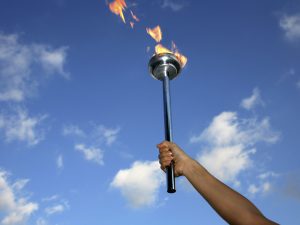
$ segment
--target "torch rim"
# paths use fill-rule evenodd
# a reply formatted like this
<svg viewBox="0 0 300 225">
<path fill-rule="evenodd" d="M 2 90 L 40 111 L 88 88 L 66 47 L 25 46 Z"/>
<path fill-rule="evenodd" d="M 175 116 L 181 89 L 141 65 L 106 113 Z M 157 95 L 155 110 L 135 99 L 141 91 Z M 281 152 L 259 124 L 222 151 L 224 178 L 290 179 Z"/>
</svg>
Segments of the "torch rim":
<svg viewBox="0 0 300 225">
<path fill-rule="evenodd" d="M 171 80 L 177 77 L 181 71 L 181 65 L 179 61 L 175 55 L 171 53 L 161 53 L 153 55 L 149 61 L 149 71 L 152 77 L 158 80 L 162 80 L 166 73 L 170 80 Z"/>
</svg>

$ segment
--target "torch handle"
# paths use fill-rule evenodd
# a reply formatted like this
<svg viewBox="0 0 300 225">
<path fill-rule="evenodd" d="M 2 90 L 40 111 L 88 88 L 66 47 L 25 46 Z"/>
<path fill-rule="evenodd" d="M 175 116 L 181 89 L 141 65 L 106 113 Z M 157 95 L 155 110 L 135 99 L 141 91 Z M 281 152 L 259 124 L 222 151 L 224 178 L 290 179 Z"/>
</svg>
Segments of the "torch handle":
<svg viewBox="0 0 300 225">
<path fill-rule="evenodd" d="M 165 72 L 163 80 L 163 102 L 164 114 L 165 134 L 165 140 L 172 142 L 173 141 L 172 134 L 172 128 L 171 113 L 171 109 L 170 90 L 170 86 L 169 78 L 167 72 Z M 167 182 L 167 192 L 170 193 L 174 193 L 176 192 L 175 183 L 174 166 L 174 162 L 172 161 L 170 165 L 166 168 Z"/>
</svg>

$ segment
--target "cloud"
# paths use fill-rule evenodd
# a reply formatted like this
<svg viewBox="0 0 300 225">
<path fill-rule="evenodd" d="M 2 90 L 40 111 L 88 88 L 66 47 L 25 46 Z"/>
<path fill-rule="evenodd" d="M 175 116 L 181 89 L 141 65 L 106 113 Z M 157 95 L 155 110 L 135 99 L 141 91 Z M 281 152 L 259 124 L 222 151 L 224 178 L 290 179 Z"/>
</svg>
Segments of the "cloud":
<svg viewBox="0 0 300 225">
<path fill-rule="evenodd" d="M 64 65 L 66 61 L 67 53 L 67 47 L 62 47 L 55 49 L 47 45 L 35 44 L 25 44 L 20 42 L 18 34 L 4 34 L 0 32 L 0 101 L 7 101 L 20 102 L 33 95 L 37 88 L 43 76 L 38 76 L 33 72 L 37 65 L 41 69 L 41 73 L 53 74 L 53 73 L 61 75 L 66 78 L 70 75 L 64 71 Z"/>
<path fill-rule="evenodd" d="M 164 177 L 159 165 L 158 161 L 135 161 L 129 169 L 119 170 L 110 185 L 115 188 L 120 190 L 122 195 L 127 201 L 130 207 L 135 208 L 140 208 L 146 206 L 151 206 L 155 204 L 157 199 L 158 194 L 158 190 L 161 185 L 164 181 Z"/>
<path fill-rule="evenodd" d="M 97 145 L 104 144 L 108 146 L 110 146 L 115 143 L 118 137 L 118 135 L 120 131 L 120 127 L 114 128 L 110 128 L 103 125 L 92 124 L 91 128 L 89 128 L 87 132 L 79 127 L 80 126 L 74 125 L 66 125 L 63 127 L 62 134 L 65 136 L 72 136 L 80 139 Z"/>
<path fill-rule="evenodd" d="M 79 151 L 79 152 L 83 153 L 84 157 L 86 160 L 94 162 L 98 164 L 102 165 L 104 164 L 103 159 L 103 151 L 99 148 L 91 146 L 92 147 L 87 147 L 83 144 L 78 144 L 76 145 L 75 146 L 75 150 Z"/>
<path fill-rule="evenodd" d="M 240 104 L 244 109 L 249 110 L 253 109 L 255 106 L 260 105 L 264 105 L 264 104 L 261 98 L 259 89 L 258 88 L 254 88 L 251 96 L 242 100 L 241 104 Z"/>
<path fill-rule="evenodd" d="M 237 180 L 238 174 L 252 166 L 251 155 L 257 151 L 254 147 L 256 143 L 260 142 L 271 143 L 275 143 L 279 138 L 279 133 L 272 131 L 268 118 L 259 121 L 255 118 L 245 119 L 239 119 L 236 112 L 223 112 L 213 118 L 210 124 L 200 135 L 191 137 L 190 142 L 193 143 L 202 143 L 204 146 L 204 150 L 197 156 L 197 160 L 202 164 L 213 174 L 221 180 L 225 182 L 232 182 L 238 185 L 239 181 Z"/>
<path fill-rule="evenodd" d="M 46 214 L 49 215 L 60 213 L 63 213 L 61 212 L 65 211 L 65 206 L 61 204 L 57 204 L 59 205 L 50 206 L 52 207 L 47 207 L 45 210 Z"/>
<path fill-rule="evenodd" d="M 185 5 L 182 3 L 177 2 L 179 1 L 169 0 L 163 0 L 161 7 L 164 8 L 169 8 L 173 11 L 175 12 L 179 11 L 183 8 L 184 8 Z"/>
<path fill-rule="evenodd" d="M 42 218 L 38 218 L 36 221 L 36 225 L 47 225 L 48 224 L 46 220 Z"/>
<path fill-rule="evenodd" d="M 234 182 L 238 187 L 239 183 L 237 180 L 237 176 L 244 170 L 245 170 L 251 166 L 252 162 L 250 158 L 250 155 L 255 153 L 256 149 L 249 150 L 245 150 L 244 146 L 240 145 L 235 146 L 221 147 L 217 147 L 204 152 L 197 156 L 197 160 L 209 170 L 213 175 L 217 177 L 221 180 L 227 182 Z"/>
<path fill-rule="evenodd" d="M 97 163 L 102 166 L 104 163 L 103 159 L 104 155 L 104 149 L 103 151 L 104 146 L 110 147 L 112 145 L 117 141 L 118 136 L 121 129 L 119 127 L 115 128 L 109 128 L 105 126 L 92 123 L 89 129 L 85 130 L 76 125 L 68 125 L 63 127 L 62 134 L 65 136 L 71 136 L 74 140 L 75 143 L 81 143 L 79 144 L 75 144 L 75 150 L 82 152 L 86 160 L 92 161 Z"/>
<path fill-rule="evenodd" d="M 63 131 L 62 132 L 64 136 L 73 136 L 84 137 L 86 136 L 84 131 L 77 126 L 75 125 L 66 125 L 63 127 Z"/>
<path fill-rule="evenodd" d="M 250 184 L 247 191 L 249 191 L 247 192 L 253 196 L 257 194 L 265 194 L 269 192 L 273 189 L 273 187 L 270 181 L 270 179 L 274 178 L 279 176 L 280 175 L 276 173 L 271 171 L 267 171 L 267 172 L 262 173 L 257 176 L 260 179 L 256 181 L 259 183 L 257 184 Z"/>
<path fill-rule="evenodd" d="M 22 197 L 18 196 L 19 192 L 25 186 L 28 181 L 24 182 L 24 180 L 19 180 L 19 184 L 23 185 L 16 185 L 17 181 L 15 184 L 15 186 L 10 184 L 8 180 L 8 173 L 5 171 L 0 169 L 0 213 L 3 215 L 3 219 L 1 220 L 1 224 L 6 225 L 12 225 L 21 224 L 25 223 L 28 218 L 38 209 L 38 204 L 34 202 L 28 202 L 27 198 Z"/>
<path fill-rule="evenodd" d="M 269 119 L 265 118 L 259 121 L 255 118 L 239 119 L 237 113 L 228 111 L 230 112 L 221 112 L 218 116 L 214 117 L 211 123 L 200 135 L 191 137 L 190 142 L 193 143 L 201 142 L 205 142 L 212 146 L 232 146 L 241 144 L 249 146 L 253 145 L 258 142 L 262 142 L 273 143 L 277 142 L 279 138 L 279 133 L 272 130 L 270 124 Z"/>
<path fill-rule="evenodd" d="M 39 127 L 41 123 L 46 117 L 46 115 L 39 116 L 35 117 L 30 117 L 25 109 L 18 108 L 14 114 L 0 113 L 0 130 L 2 130 L 4 134 L 6 141 L 9 142 L 16 140 L 19 141 L 23 141 L 28 143 L 28 145 L 36 145 L 42 140 L 44 135 L 42 130 Z"/>
<path fill-rule="evenodd" d="M 68 73 L 64 71 L 64 65 L 66 61 L 67 52 L 66 54 L 66 52 L 68 48 L 66 47 L 61 47 L 57 49 L 52 49 L 51 47 L 43 45 L 36 45 L 35 44 L 34 49 L 37 55 L 37 59 L 46 72 L 50 74 L 55 73 L 62 75 L 64 78 L 68 79 L 70 78 Z"/>
<path fill-rule="evenodd" d="M 44 211 L 47 216 L 47 217 L 52 216 L 56 214 L 60 214 L 64 212 L 69 209 L 70 209 L 70 206 L 68 200 L 62 198 L 58 195 L 53 195 L 49 197 L 47 197 L 42 199 L 43 203 L 48 205 L 48 207 L 45 207 Z M 39 218 L 41 219 L 40 223 L 43 224 L 43 222 L 48 223 L 43 218 Z"/>
<path fill-rule="evenodd" d="M 59 197 L 59 195 L 53 195 L 49 197 L 47 197 L 42 199 L 42 201 L 47 202 L 57 200 Z"/>
<path fill-rule="evenodd" d="M 56 160 L 56 164 L 58 169 L 63 169 L 64 165 L 63 156 L 61 153 L 57 158 Z"/>
<path fill-rule="evenodd" d="M 262 180 L 264 180 L 268 178 L 278 177 L 280 175 L 276 173 L 271 171 L 267 171 L 269 172 L 265 172 L 258 175 L 258 178 Z"/>
<path fill-rule="evenodd" d="M 260 191 L 260 188 L 253 184 L 251 184 L 248 188 L 248 192 L 253 195 Z"/>
<path fill-rule="evenodd" d="M 280 18 L 279 25 L 284 32 L 287 39 L 287 40 L 292 41 L 299 40 L 300 38 L 300 14 L 295 14 L 297 15 L 284 15 Z"/>
<path fill-rule="evenodd" d="M 272 186 L 270 182 L 267 181 L 258 186 L 254 184 L 252 184 L 248 187 L 248 191 L 251 195 L 255 195 L 259 193 L 264 194 L 268 193 L 271 190 Z"/>
<path fill-rule="evenodd" d="M 60 203 L 53 204 L 52 206 L 45 208 L 45 213 L 49 216 L 54 215 L 52 214 L 57 214 L 62 213 L 66 210 L 70 208 L 69 202 L 66 200 L 62 199 L 61 198 Z M 52 201 L 50 202 L 57 200 L 58 196 L 57 195 L 53 195 L 57 197 L 53 198 L 50 199 L 49 197 L 49 201 Z"/>
<path fill-rule="evenodd" d="M 102 125 L 101 125 L 97 127 L 96 128 L 94 132 L 93 131 L 95 137 L 99 136 L 101 140 L 102 138 L 107 146 L 111 146 L 117 139 L 118 135 L 120 131 L 120 128 L 114 128 L 116 129 L 110 128 L 108 128 Z"/>
<path fill-rule="evenodd" d="M 16 181 L 12 186 L 13 189 L 17 190 L 21 190 L 26 186 L 29 181 L 29 179 L 20 179 Z"/>
</svg>

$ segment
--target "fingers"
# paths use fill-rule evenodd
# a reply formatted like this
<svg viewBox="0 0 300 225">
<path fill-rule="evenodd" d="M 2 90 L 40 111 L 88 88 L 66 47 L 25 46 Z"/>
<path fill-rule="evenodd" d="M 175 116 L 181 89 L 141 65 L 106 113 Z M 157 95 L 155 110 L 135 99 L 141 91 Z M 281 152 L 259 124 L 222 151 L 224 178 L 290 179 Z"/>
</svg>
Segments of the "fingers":
<svg viewBox="0 0 300 225">
<path fill-rule="evenodd" d="M 174 159 L 173 156 L 173 155 L 170 149 L 170 142 L 165 141 L 161 143 L 157 145 L 157 146 L 159 150 L 159 163 L 161 164 L 161 168 L 164 172 L 166 168 L 166 167 L 170 165 L 172 160 Z"/>
<path fill-rule="evenodd" d="M 172 143 L 168 141 L 164 141 L 157 145 L 158 148 L 161 148 L 166 147 L 171 148 L 172 144 Z"/>
</svg>

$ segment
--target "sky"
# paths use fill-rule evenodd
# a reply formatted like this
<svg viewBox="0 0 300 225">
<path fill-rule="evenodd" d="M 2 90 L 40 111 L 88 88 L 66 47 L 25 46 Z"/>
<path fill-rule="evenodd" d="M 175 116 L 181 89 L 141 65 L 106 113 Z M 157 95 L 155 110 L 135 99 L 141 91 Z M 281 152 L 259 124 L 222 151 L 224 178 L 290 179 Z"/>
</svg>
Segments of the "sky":
<svg viewBox="0 0 300 225">
<path fill-rule="evenodd" d="M 155 42 L 145 30 L 160 25 L 163 33 L 162 44 L 167 47 L 174 41 L 183 55 L 189 60 L 178 77 L 171 81 L 172 115 L 175 142 L 219 179 L 248 198 L 269 218 L 281 224 L 300 224 L 300 141 L 299 136 L 300 116 L 300 0 L 207 1 L 183 0 L 128 0 L 125 14 L 126 24 L 116 15 L 110 12 L 107 1 L 51 0 L 46 1 L 30 0 L 0 0 L 0 225 L 26 224 L 31 225 L 134 224 L 226 224 L 184 178 L 176 178 L 176 194 L 167 194 L 164 173 L 160 170 L 156 145 L 164 139 L 162 96 L 162 83 L 149 76 L 148 63 L 154 51 Z M 139 19 L 132 30 L 129 24 L 131 20 L 130 9 Z"/>
</svg>

